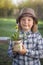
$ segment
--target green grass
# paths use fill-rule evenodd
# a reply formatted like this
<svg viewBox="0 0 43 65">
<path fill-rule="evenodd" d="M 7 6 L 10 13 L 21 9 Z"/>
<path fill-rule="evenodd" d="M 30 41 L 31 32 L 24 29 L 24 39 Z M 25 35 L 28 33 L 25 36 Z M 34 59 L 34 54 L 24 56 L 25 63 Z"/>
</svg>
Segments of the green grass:
<svg viewBox="0 0 43 65">
<path fill-rule="evenodd" d="M 40 20 L 38 24 L 39 31 L 41 34 L 43 38 L 43 21 Z"/>
<path fill-rule="evenodd" d="M 14 33 L 14 29 L 16 24 L 16 20 L 14 19 L 8 19 L 0 18 L 0 36 L 10 36 Z M 13 65 L 11 63 L 11 59 L 9 58 L 7 54 L 8 46 L 10 44 L 6 43 L 0 43 L 0 49 L 1 47 L 0 52 L 0 65 Z"/>
<path fill-rule="evenodd" d="M 14 29 L 16 24 L 16 20 L 14 19 L 1 18 L 0 19 L 0 36 L 10 36 L 14 33 Z M 7 54 L 8 46 L 10 44 L 6 43 L 0 43 L 0 49 L 1 47 L 0 52 L 0 54 L 3 56 L 0 56 L 0 65 L 13 65 L 11 63 L 11 59 L 9 59 Z M 39 28 L 39 30 L 43 37 L 43 21 L 40 20 L 38 24 Z M 43 64 L 42 63 L 42 65 L 43 65 Z"/>
<path fill-rule="evenodd" d="M 10 44 L 6 43 L 0 43 L 0 65 L 12 65 L 12 61 L 8 56 L 7 52 L 8 50 L 8 45 Z"/>
<path fill-rule="evenodd" d="M 16 21 L 15 19 L 2 19 L 4 18 L 0 19 L 0 36 L 10 36 L 13 32 L 14 34 L 14 28 L 16 24 L 15 25 Z"/>
</svg>

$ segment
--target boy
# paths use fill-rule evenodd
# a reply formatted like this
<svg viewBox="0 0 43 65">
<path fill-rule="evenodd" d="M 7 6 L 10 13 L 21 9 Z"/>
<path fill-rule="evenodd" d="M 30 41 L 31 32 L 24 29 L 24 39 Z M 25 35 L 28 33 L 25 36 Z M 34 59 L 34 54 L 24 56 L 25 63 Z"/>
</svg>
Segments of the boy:
<svg viewBox="0 0 43 65">
<path fill-rule="evenodd" d="M 22 37 L 23 43 L 21 44 L 23 44 L 22 48 L 23 46 L 22 51 L 18 51 L 17 53 L 12 52 L 15 50 L 12 51 L 12 43 L 10 43 L 8 51 L 9 56 L 13 58 L 13 62 L 12 65 L 40 65 L 40 58 L 43 58 L 43 57 L 41 57 L 43 54 L 43 40 L 41 35 L 38 31 L 37 25 L 38 23 L 37 17 L 33 9 L 29 8 L 23 8 L 20 12 L 18 18 L 17 17 L 17 22 L 20 32 L 20 37 Z M 25 34 L 24 36 L 22 35 Z M 34 29 L 34 27 L 35 27 L 35 28 Z"/>
</svg>

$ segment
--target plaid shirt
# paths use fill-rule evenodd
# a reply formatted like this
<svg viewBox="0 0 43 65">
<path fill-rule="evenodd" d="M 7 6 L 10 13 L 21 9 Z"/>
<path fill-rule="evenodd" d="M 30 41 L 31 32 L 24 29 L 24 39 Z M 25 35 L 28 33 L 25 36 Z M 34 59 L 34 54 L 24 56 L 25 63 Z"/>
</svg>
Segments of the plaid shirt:
<svg viewBox="0 0 43 65">
<path fill-rule="evenodd" d="M 12 65 L 40 65 L 40 58 L 43 58 L 43 39 L 40 33 L 38 32 L 34 33 L 30 32 L 32 31 L 26 32 L 21 31 L 20 34 L 20 38 L 22 38 L 24 46 L 27 48 L 25 49 L 28 49 L 27 53 L 24 55 L 17 54 L 13 54 L 12 49 L 12 42 L 10 40 L 10 44 L 8 50 L 8 55 L 13 58 L 13 62 Z"/>
</svg>

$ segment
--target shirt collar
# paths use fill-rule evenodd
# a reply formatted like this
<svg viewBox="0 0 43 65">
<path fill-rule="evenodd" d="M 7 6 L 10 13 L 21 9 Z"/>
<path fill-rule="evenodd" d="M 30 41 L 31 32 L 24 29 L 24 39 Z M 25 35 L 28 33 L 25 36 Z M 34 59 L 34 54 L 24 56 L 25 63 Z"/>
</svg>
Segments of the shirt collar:
<svg viewBox="0 0 43 65">
<path fill-rule="evenodd" d="M 32 33 L 32 31 L 31 30 L 27 31 L 20 30 L 20 33 L 23 34 L 24 34 L 24 33 L 28 35 Z"/>
</svg>

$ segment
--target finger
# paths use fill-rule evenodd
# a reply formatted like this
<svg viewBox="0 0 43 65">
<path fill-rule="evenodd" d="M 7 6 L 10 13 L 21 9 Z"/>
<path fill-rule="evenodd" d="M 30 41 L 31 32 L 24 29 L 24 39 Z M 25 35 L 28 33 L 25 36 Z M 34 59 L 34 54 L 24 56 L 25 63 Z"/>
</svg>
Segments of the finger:
<svg viewBox="0 0 43 65">
<path fill-rule="evenodd" d="M 22 43 L 22 47 L 25 48 L 25 47 Z"/>
</svg>

